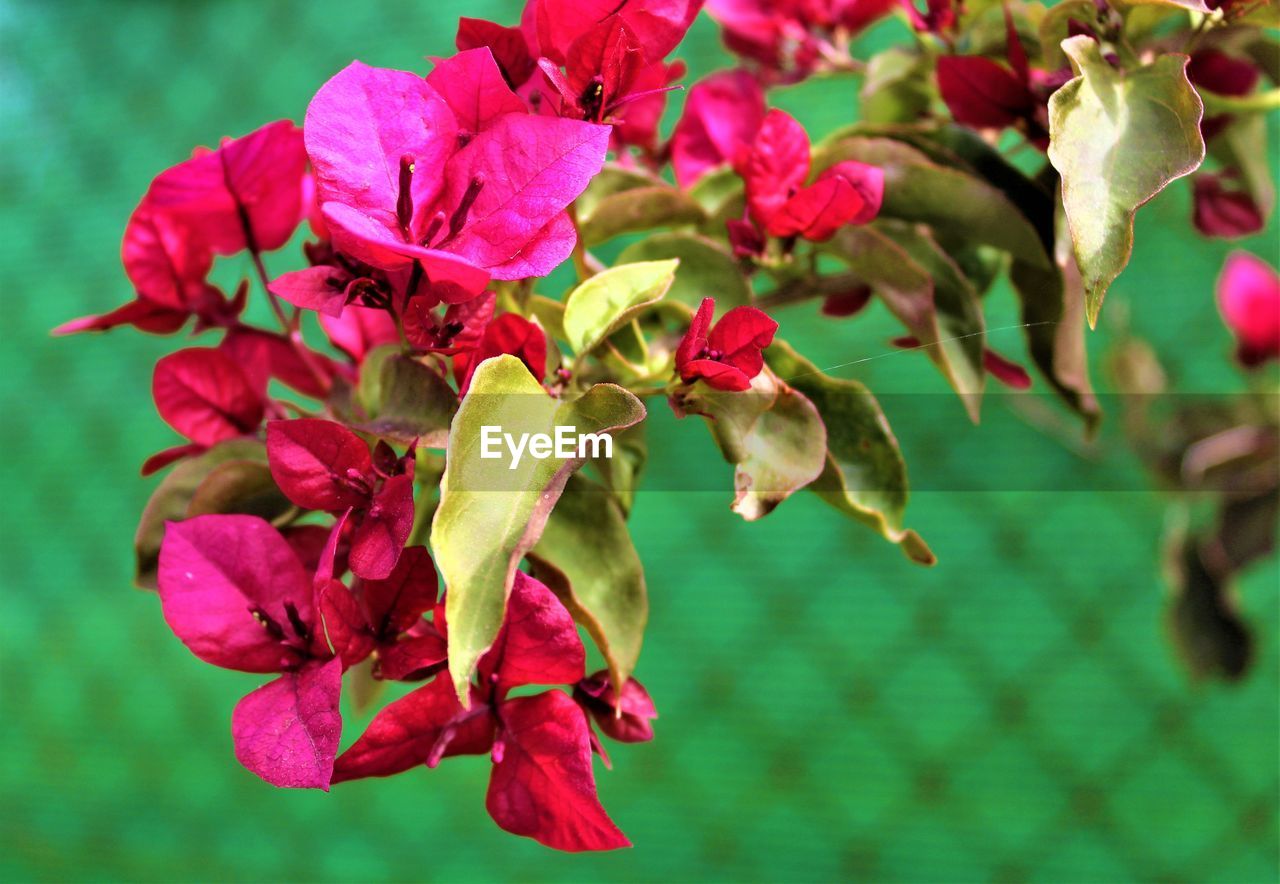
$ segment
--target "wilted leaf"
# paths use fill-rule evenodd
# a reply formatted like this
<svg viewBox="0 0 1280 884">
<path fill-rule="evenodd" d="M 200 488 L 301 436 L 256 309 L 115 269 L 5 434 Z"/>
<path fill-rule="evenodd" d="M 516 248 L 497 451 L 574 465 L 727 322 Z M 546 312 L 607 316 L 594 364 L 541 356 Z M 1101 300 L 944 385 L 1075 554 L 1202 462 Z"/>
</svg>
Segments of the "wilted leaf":
<svg viewBox="0 0 1280 884">
<path fill-rule="evenodd" d="M 976 176 L 959 169 L 938 165 L 922 152 L 900 141 L 884 138 L 853 136 L 823 146 L 814 158 L 815 173 L 842 161 L 854 160 L 881 167 L 885 173 L 884 200 L 879 217 L 928 224 L 941 236 L 993 246 L 1031 263 L 1047 265 L 1048 260 L 1036 231 L 1027 219 L 1001 191 Z"/>
<path fill-rule="evenodd" d="M 638 423 L 646 413 L 640 401 L 621 387 L 600 383 L 576 401 L 564 402 L 549 397 L 518 358 L 503 355 L 481 363 L 450 430 L 441 501 L 432 524 L 431 545 L 447 589 L 446 615 L 449 626 L 449 669 L 460 698 L 466 702 L 467 683 L 480 655 L 492 644 L 502 621 L 507 595 L 520 560 L 537 543 L 553 506 L 581 460 L 552 457 L 537 460 L 527 453 L 517 462 L 506 452 L 496 459 L 482 456 L 482 427 L 491 426 L 518 438 L 522 434 L 555 434 L 557 425 L 571 428 L 575 434 L 615 432 Z"/>
<path fill-rule="evenodd" d="M 607 489 L 576 474 L 570 479 L 545 526 L 540 540 L 529 556 L 534 565 L 533 575 L 553 590 L 576 620 L 587 629 L 607 662 L 614 683 L 624 685 L 636 666 L 648 613 L 648 607 L 643 568 L 632 543 L 623 512 L 615 496 Z"/>
<path fill-rule="evenodd" d="M 235 513 L 257 515 L 270 521 L 286 514 L 294 507 L 277 486 L 266 463 L 254 460 L 230 460 L 214 467 L 196 489 L 189 503 L 186 514 L 188 518 L 203 514 Z"/>
<path fill-rule="evenodd" d="M 901 546 L 904 553 L 915 562 L 931 565 L 937 560 L 916 532 L 903 529 L 902 522 L 909 491 L 906 466 L 896 440 L 875 397 L 858 381 L 833 378 L 823 373 L 784 342 L 777 339 L 765 354 L 769 366 L 781 379 L 803 393 L 817 409 L 827 429 L 827 458 L 823 473 L 809 488 L 832 506 L 878 531 L 883 537 Z"/>
<path fill-rule="evenodd" d="M 709 238 L 693 233 L 669 232 L 652 235 L 626 248 L 618 257 L 619 262 L 649 261 L 674 258 L 679 260 L 673 283 L 667 295 L 668 300 L 677 300 L 696 309 L 708 293 L 714 293 L 716 300 L 716 318 L 732 307 L 748 303 L 751 299 L 751 289 L 737 262 L 724 246 Z"/>
<path fill-rule="evenodd" d="M 457 408 L 458 397 L 445 379 L 434 370 L 401 353 L 396 345 L 389 345 L 373 350 L 362 365 L 358 393 L 361 404 L 369 419 L 353 426 L 357 429 L 405 445 L 417 439 L 427 447 L 444 448 L 450 422 Z"/>
<path fill-rule="evenodd" d="M 1161 55 L 1148 65 L 1124 72 L 1117 70 L 1103 57 L 1098 43 L 1085 35 L 1065 40 L 1062 45 L 1078 75 L 1051 96 L 1049 104 L 1051 139 L 1048 156 L 1062 178 L 1063 204 L 1085 290 L 1087 319 L 1094 327 L 1108 287 L 1128 262 L 1132 248 L 1134 213 L 1172 181 L 1195 170 L 1206 155 L 1199 127 L 1204 105 L 1186 77 L 1187 56 L 1176 54 Z"/>
<path fill-rule="evenodd" d="M 584 245 L 590 247 L 625 233 L 701 222 L 705 216 L 703 209 L 690 195 L 658 178 L 640 172 L 609 166 L 594 178 L 578 204 L 578 219 L 579 231 Z"/>
<path fill-rule="evenodd" d="M 984 322 L 974 292 L 958 270 L 932 240 L 914 228 L 880 225 L 843 228 L 832 241 L 831 251 L 847 263 L 854 274 L 872 287 L 895 315 L 899 318 L 959 395 L 971 418 L 977 422 L 985 379 L 983 364 Z"/>
<path fill-rule="evenodd" d="M 575 288 L 567 297 L 562 322 L 566 340 L 577 355 L 588 352 L 636 315 L 662 298 L 673 283 L 678 262 L 673 259 L 618 265 L 593 276 Z"/>
</svg>

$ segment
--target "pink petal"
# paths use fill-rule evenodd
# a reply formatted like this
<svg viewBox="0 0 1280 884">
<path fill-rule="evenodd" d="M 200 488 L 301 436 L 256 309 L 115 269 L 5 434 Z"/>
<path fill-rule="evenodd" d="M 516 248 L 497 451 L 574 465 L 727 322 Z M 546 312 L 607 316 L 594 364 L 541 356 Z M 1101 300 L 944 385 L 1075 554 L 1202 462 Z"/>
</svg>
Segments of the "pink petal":
<svg viewBox="0 0 1280 884">
<path fill-rule="evenodd" d="M 792 194 L 803 185 L 808 176 L 810 161 L 810 146 L 808 137 L 802 126 L 792 117 L 780 110 L 771 110 L 766 116 L 743 162 L 739 164 L 739 171 L 746 184 L 747 203 L 752 219 L 767 230 L 770 219 L 780 211 Z"/>
<path fill-rule="evenodd" d="M 577 241 L 577 231 L 567 212 L 561 212 L 552 219 L 517 251 L 501 263 L 488 268 L 493 279 L 506 280 L 540 277 L 548 275 L 569 258 Z"/>
<path fill-rule="evenodd" d="M 372 461 L 367 444 L 348 428 L 335 422 L 317 419 L 274 420 L 267 424 L 267 451 L 272 475 L 282 492 L 298 506 L 308 509 L 334 511 L 367 505 L 369 494 L 351 483 L 372 482 Z"/>
<path fill-rule="evenodd" d="M 190 312 L 197 307 L 205 289 L 205 279 L 212 266 L 212 253 L 207 245 L 186 226 L 165 215 L 156 212 L 144 202 L 132 215 L 126 227 L 122 247 L 122 258 L 125 270 L 139 297 L 163 307 Z"/>
<path fill-rule="evenodd" d="M 481 681 L 494 677 L 493 684 L 500 690 L 534 684 L 572 684 L 584 677 L 585 651 L 571 615 L 548 587 L 523 572 L 517 571 L 507 605 L 504 624 L 493 646 L 480 663 Z"/>
<path fill-rule="evenodd" d="M 190 348 L 167 355 L 158 361 L 153 372 L 152 391 L 161 418 L 183 436 L 200 445 L 210 446 L 221 440 L 254 432 L 263 418 L 264 404 L 238 365 L 222 352 L 207 348 Z"/>
<path fill-rule="evenodd" d="M 483 181 L 468 211 L 460 235 L 443 247 L 482 268 L 500 268 L 520 256 L 525 263 L 536 264 L 544 260 L 530 250 L 531 242 L 545 236 L 544 229 L 579 195 L 603 164 L 609 141 L 609 128 L 574 120 L 526 115 L 505 115 L 451 158 L 445 171 L 445 188 L 440 205 L 448 217 L 457 212 L 467 191 Z"/>
<path fill-rule="evenodd" d="M 282 335 L 245 326 L 237 326 L 228 331 L 219 348 L 237 363 L 250 381 L 259 397 L 266 397 L 269 380 L 275 379 L 301 394 L 318 399 L 327 397 L 339 367 L 327 357 L 307 348 L 308 361 L 304 361 L 298 347 Z"/>
<path fill-rule="evenodd" d="M 472 135 L 484 130 L 498 118 L 509 113 L 524 114 L 528 111 L 523 101 L 513 93 L 504 79 L 492 52 L 486 46 L 459 52 L 452 57 L 438 60 L 433 71 L 426 78 L 428 84 L 443 98 L 455 115 L 459 129 Z"/>
<path fill-rule="evenodd" d="M 356 529 L 352 541 L 349 559 L 351 571 L 361 578 L 375 580 L 387 578 L 392 572 L 413 528 L 414 512 L 412 475 L 399 475 L 386 480 Z"/>
<path fill-rule="evenodd" d="M 514 88 L 524 84 L 534 72 L 535 63 L 520 28 L 502 26 L 487 20 L 462 17 L 459 21 L 459 25 L 455 43 L 457 50 L 467 50 L 482 47 L 489 48 L 506 81 Z"/>
<path fill-rule="evenodd" d="M 704 298 L 691 320 L 689 330 L 678 345 L 675 359 L 678 370 L 684 375 L 688 364 L 695 360 L 707 345 L 709 331 L 714 313 L 715 303 L 713 298 Z"/>
<path fill-rule="evenodd" d="M 436 751 L 441 757 L 463 754 L 482 754 L 489 751 L 493 733 L 493 721 L 486 706 L 477 698 L 473 699 L 471 716 L 462 708 L 449 677 L 438 677 L 426 685 L 389 704 L 379 712 L 356 742 L 338 757 L 334 770 L 333 783 L 375 776 L 389 776 L 427 763 Z"/>
<path fill-rule="evenodd" d="M 991 349 L 984 349 L 984 369 L 1003 384 L 1013 389 L 1022 390 L 1029 389 L 1032 384 L 1031 378 L 1023 367 L 1005 358 Z"/>
<path fill-rule="evenodd" d="M 301 132 L 288 120 L 268 124 L 243 137 L 226 141 L 217 150 L 202 152 L 162 173 L 154 180 L 146 198 L 147 203 L 187 223 L 215 253 L 229 255 L 251 246 L 259 250 L 276 250 L 288 240 L 303 216 L 302 190 L 306 161 Z M 244 223 L 247 218 L 251 242 L 246 241 Z"/>
<path fill-rule="evenodd" d="M 541 0 L 535 6 L 535 24 L 538 43 L 542 53 L 558 63 L 563 63 L 572 43 L 592 26 L 614 13 L 619 15 L 634 33 L 649 62 L 663 58 L 679 44 L 701 7 L 701 0 L 637 0 L 620 4 L 617 0 Z"/>
<path fill-rule="evenodd" d="M 331 579 L 324 583 L 317 592 L 317 605 L 322 629 L 318 631 L 314 645 L 315 654 L 325 656 L 334 655 L 340 658 L 343 669 L 353 666 L 365 659 L 374 650 L 375 642 L 371 630 L 358 601 L 348 588 L 339 581 Z"/>
<path fill-rule="evenodd" d="M 170 447 L 154 454 L 147 458 L 140 469 L 140 475 L 144 477 L 151 475 L 169 465 L 185 457 L 198 454 L 207 450 L 206 446 L 189 444 L 185 445 Z"/>
<path fill-rule="evenodd" d="M 778 323 L 760 309 L 746 305 L 733 308 L 724 314 L 709 335 L 708 344 L 712 349 L 720 351 L 722 360 L 736 367 L 752 378 L 759 373 L 761 366 L 759 352 L 771 344 L 778 327 Z"/>
<path fill-rule="evenodd" d="M 309 581 L 290 545 L 264 519 L 244 515 L 207 515 L 167 524 L 159 559 L 158 585 L 164 618 L 179 639 L 201 660 L 226 668 L 252 672 L 280 672 L 283 662 L 295 659 L 307 636 L 298 635 L 292 620 L 312 624 L 312 593 Z M 292 606 L 296 616 L 289 616 L 287 605 Z M 275 634 L 267 627 L 273 623 L 278 629 Z"/>
<path fill-rule="evenodd" d="M 189 316 L 187 312 L 168 308 L 144 299 L 140 298 L 124 304 L 105 314 L 86 316 L 66 322 L 53 329 L 52 335 L 66 335 L 89 331 L 106 331 L 122 325 L 132 325 L 143 331 L 158 334 L 167 334 L 177 331 L 185 324 Z"/>
<path fill-rule="evenodd" d="M 729 392 L 741 392 L 750 388 L 752 378 L 736 367 L 719 361 L 707 359 L 698 359 L 686 364 L 681 376 L 685 383 L 692 383 L 700 378 L 714 389 Z"/>
<path fill-rule="evenodd" d="M 237 759 L 248 769 L 272 785 L 288 788 L 329 788 L 342 727 L 339 705 L 343 665 L 337 658 L 327 661 L 310 661 L 297 670 L 286 673 L 244 697 L 236 706 L 232 719 L 232 733 Z"/>
<path fill-rule="evenodd" d="M 447 663 L 447 645 L 444 638 L 428 625 L 420 634 L 408 636 L 389 645 L 385 645 L 379 650 L 378 677 L 389 680 L 417 680 L 439 671 Z"/>
<path fill-rule="evenodd" d="M 739 150 L 748 146 L 755 136 L 765 115 L 765 104 L 762 90 L 755 78 L 746 72 L 738 70 L 716 73 L 695 84 L 690 90 L 682 115 L 673 133 L 671 144 L 672 163 L 678 183 L 684 188 L 689 188 L 706 172 L 733 159 Z"/>
<path fill-rule="evenodd" d="M 507 832 L 527 836 L 555 849 L 570 851 L 604 850 L 630 846 L 630 842 L 610 819 L 598 800 L 592 766 L 591 740 L 585 715 L 568 696 L 556 690 L 529 697 L 522 697 L 505 702 L 501 707 L 503 751 L 494 766 L 486 799 L 486 806 L 496 823 Z"/>
<path fill-rule="evenodd" d="M 323 85 L 308 106 L 304 126 L 306 148 L 316 177 L 319 204 L 339 203 L 366 217 L 376 226 L 390 233 L 398 228 L 396 213 L 401 159 L 411 157 L 416 169 L 410 182 L 415 218 L 426 215 L 440 191 L 445 161 L 456 148 L 456 122 L 447 104 L 423 78 L 408 72 L 370 67 L 356 60 Z"/>
<path fill-rule="evenodd" d="M 425 547 L 415 546 L 404 550 L 391 573 L 384 579 L 363 581 L 360 586 L 360 594 L 370 623 L 378 636 L 391 639 L 420 622 L 424 614 L 433 607 L 438 597 L 438 578 L 432 558 Z"/>
</svg>

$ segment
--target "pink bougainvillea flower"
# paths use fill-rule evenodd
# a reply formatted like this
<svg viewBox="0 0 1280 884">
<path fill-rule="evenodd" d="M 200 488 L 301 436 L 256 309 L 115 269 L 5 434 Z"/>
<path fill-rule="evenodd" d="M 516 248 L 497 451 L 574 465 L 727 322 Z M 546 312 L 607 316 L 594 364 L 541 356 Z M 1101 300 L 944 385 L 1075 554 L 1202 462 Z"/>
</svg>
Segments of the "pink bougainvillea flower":
<svg viewBox="0 0 1280 884">
<path fill-rule="evenodd" d="M 676 354 L 676 369 L 684 383 L 692 383 L 701 379 L 714 389 L 733 392 L 747 390 L 764 365 L 762 351 L 771 344 L 778 325 L 771 317 L 755 307 L 738 306 L 725 313 L 712 329 L 715 299 L 705 298 L 692 319 L 689 330 L 678 346 Z"/>
<path fill-rule="evenodd" d="M 879 168 L 853 161 L 844 161 L 827 169 L 810 185 L 804 185 L 809 173 L 810 147 L 807 134 L 796 120 L 780 110 L 772 110 L 766 116 L 749 149 L 739 152 L 735 165 L 745 182 L 748 213 L 757 226 L 767 234 L 781 237 L 800 236 L 815 241 L 827 240 L 842 225 L 866 223 L 878 214 L 883 196 L 884 176 Z"/>
<path fill-rule="evenodd" d="M 240 325 L 229 328 L 218 348 L 236 362 L 261 399 L 266 400 L 268 384 L 273 378 L 301 394 L 323 400 L 330 392 L 335 375 L 339 373 L 339 367 L 327 357 L 281 334 Z"/>
<path fill-rule="evenodd" d="M 280 677 L 242 698 L 232 716 L 232 734 L 238 761 L 269 783 L 284 787 L 329 789 L 341 731 L 339 700 L 343 668 L 358 661 L 337 656 L 327 640 L 328 624 L 320 610 L 322 598 L 331 609 L 344 592 L 348 607 L 356 602 L 333 576 L 334 550 L 342 523 L 334 526 L 314 577 L 310 579 L 290 544 L 263 519 L 245 515 L 208 515 L 167 524 L 159 556 L 158 586 L 164 617 L 176 636 L 200 659 L 224 668 L 253 673 L 280 673 Z"/>
<path fill-rule="evenodd" d="M 193 232 L 217 254 L 228 255 L 247 249 L 254 252 L 281 248 L 293 233 L 304 214 L 303 185 L 307 161 L 301 132 L 291 121 L 283 120 L 269 124 L 241 138 L 225 140 L 216 150 L 200 150 L 190 159 L 161 173 L 153 182 L 145 200 L 150 206 L 187 224 Z"/>
<path fill-rule="evenodd" d="M 349 556 L 351 571 L 361 578 L 382 580 L 392 573 L 410 533 L 414 520 L 412 451 L 398 459 L 382 442 L 374 455 L 361 438 L 341 424 L 319 419 L 298 419 L 267 422 L 267 450 L 270 469 L 278 487 L 295 504 L 306 509 L 338 513 L 349 511 L 352 534 Z"/>
<path fill-rule="evenodd" d="M 540 381 L 545 377 L 548 346 L 545 333 L 538 325 L 515 313 L 508 313 L 497 317 L 486 326 L 474 349 L 460 352 L 454 357 L 454 371 L 461 395 L 465 395 L 475 370 L 484 360 L 505 354 L 514 355 L 521 359 L 534 377 Z"/>
<path fill-rule="evenodd" d="M 545 275 L 570 255 L 576 235 L 565 211 L 603 164 L 609 129 L 575 121 L 509 113 L 494 117 L 459 150 L 458 125 L 449 104 L 423 79 L 409 73 L 368 67 L 356 62 L 322 86 L 308 108 L 305 132 L 326 222 L 337 250 L 373 267 L 388 270 L 419 266 L 428 282 L 448 282 L 477 295 L 490 278 L 511 279 Z"/>
<path fill-rule="evenodd" d="M 489 49 L 506 83 L 513 91 L 518 89 L 530 79 L 536 69 L 536 60 L 531 52 L 522 29 L 518 27 L 506 27 L 487 20 L 463 17 L 459 21 L 459 25 L 455 43 L 457 50 L 464 51 L 484 47 Z"/>
<path fill-rule="evenodd" d="M 1225 323 L 1236 338 L 1238 359 L 1245 366 L 1254 367 L 1280 357 L 1280 274 L 1265 262 L 1250 253 L 1238 251 L 1228 256 L 1217 283 L 1217 302 Z"/>
<path fill-rule="evenodd" d="M 264 401 L 238 364 L 221 350 L 207 348 L 189 348 L 167 355 L 158 361 L 153 372 L 152 391 L 159 415 L 175 430 L 198 446 L 209 447 L 223 440 L 256 432 L 264 414 Z"/>
<path fill-rule="evenodd" d="M 494 643 L 478 664 L 478 683 L 471 691 L 470 708 L 462 708 L 448 678 L 440 677 L 382 709 L 355 743 L 337 759 L 334 782 L 373 776 L 388 776 L 421 765 L 433 767 L 445 756 L 490 752 L 494 763 L 486 804 L 493 819 L 506 831 L 531 837 L 548 846 L 570 851 L 611 849 L 630 845 L 598 802 L 592 768 L 592 738 L 586 714 L 568 695 L 555 689 L 531 696 L 509 697 L 510 691 L 530 685 L 572 685 L 584 679 L 585 652 L 570 615 L 550 590 L 523 572 L 517 572 L 508 602 L 505 622 Z"/>
<path fill-rule="evenodd" d="M 751 144 L 765 116 L 765 102 L 763 92 L 758 82 L 745 71 L 722 71 L 701 80 L 690 89 L 682 115 L 674 130 L 671 141 L 671 158 L 677 180 L 681 187 L 688 188 L 710 170 L 732 161 L 739 151 Z"/>
<path fill-rule="evenodd" d="M 1261 209 L 1250 194 L 1245 189 L 1228 189 L 1224 183 L 1237 177 L 1234 173 L 1200 173 L 1193 177 L 1193 222 L 1197 230 L 1206 237 L 1235 238 L 1260 232 L 1265 226 L 1265 218 Z"/>
<path fill-rule="evenodd" d="M 563 0 L 530 0 L 536 42 L 541 55 L 560 65 L 565 63 L 576 40 L 598 23 L 615 14 L 621 18 L 640 45 L 647 62 L 662 60 L 679 44 L 702 6 L 702 0 Z"/>
</svg>

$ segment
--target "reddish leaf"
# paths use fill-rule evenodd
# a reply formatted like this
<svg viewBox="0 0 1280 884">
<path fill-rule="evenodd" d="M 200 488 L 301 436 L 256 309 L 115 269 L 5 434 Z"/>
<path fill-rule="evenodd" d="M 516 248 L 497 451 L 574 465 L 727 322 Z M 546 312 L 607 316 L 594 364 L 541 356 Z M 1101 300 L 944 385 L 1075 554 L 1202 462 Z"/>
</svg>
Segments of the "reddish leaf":
<svg viewBox="0 0 1280 884">
<path fill-rule="evenodd" d="M 1023 367 L 988 348 L 984 350 L 983 358 L 985 370 L 1003 384 L 1013 389 L 1022 390 L 1029 389 L 1032 383 L 1030 376 Z"/>
<path fill-rule="evenodd" d="M 567 695 L 555 690 L 533 696 L 516 698 L 502 705 L 503 730 L 500 757 L 496 757 L 485 804 L 498 826 L 515 834 L 528 836 L 551 848 L 569 851 L 602 850 L 630 846 L 630 842 L 612 822 L 598 800 L 593 772 L 590 734 L 584 713 Z"/>
<path fill-rule="evenodd" d="M 276 672 L 300 658 L 307 636 L 299 635 L 294 623 L 312 623 L 312 593 L 309 581 L 292 549 L 274 528 L 258 517 L 241 515 L 208 515 L 167 524 L 159 558 L 158 586 L 164 618 L 176 635 L 197 656 L 214 665 L 250 672 Z"/>
<path fill-rule="evenodd" d="M 376 715 L 360 738 L 337 759 L 333 777 L 334 783 L 374 776 L 388 776 L 453 755 L 486 753 L 491 745 L 494 724 L 487 706 L 473 700 L 471 713 L 462 709 L 450 680 L 443 676 L 389 704 Z"/>
<path fill-rule="evenodd" d="M 262 420 L 264 404 L 238 365 L 222 352 L 207 348 L 190 348 L 167 355 L 157 362 L 153 373 L 152 391 L 160 416 L 179 433 L 197 444 L 209 447 L 221 440 L 254 432 Z"/>
<path fill-rule="evenodd" d="M 267 450 L 272 475 L 282 492 L 298 506 L 308 509 L 335 511 L 367 505 L 372 489 L 372 461 L 367 444 L 343 425 L 330 421 L 315 419 L 269 421 L 267 428 Z"/>
<path fill-rule="evenodd" d="M 272 785 L 290 788 L 329 788 L 342 727 L 339 705 L 343 665 L 337 658 L 327 661 L 311 661 L 248 694 L 237 705 L 232 716 L 232 733 L 237 759 L 248 769 Z"/>
<path fill-rule="evenodd" d="M 392 572 L 413 528 L 414 512 L 412 475 L 402 474 L 386 480 L 356 528 L 352 539 L 349 561 L 352 572 L 363 579 L 378 580 L 387 578 Z"/>
</svg>

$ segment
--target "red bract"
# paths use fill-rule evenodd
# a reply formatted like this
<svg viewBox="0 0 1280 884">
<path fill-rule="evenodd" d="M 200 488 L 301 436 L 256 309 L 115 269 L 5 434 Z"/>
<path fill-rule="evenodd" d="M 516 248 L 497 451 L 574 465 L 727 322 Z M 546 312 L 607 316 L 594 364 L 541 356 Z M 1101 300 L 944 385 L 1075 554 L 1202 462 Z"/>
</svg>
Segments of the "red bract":
<svg viewBox="0 0 1280 884">
<path fill-rule="evenodd" d="M 555 0 L 529 0 L 539 53 L 557 64 L 564 64 L 575 41 L 599 22 L 615 14 L 623 20 L 642 48 L 645 60 L 651 62 L 664 58 L 679 44 L 702 6 L 701 0 Z"/>
<path fill-rule="evenodd" d="M 251 251 L 273 250 L 285 245 L 304 215 L 303 180 L 307 166 L 301 132 L 288 120 L 273 122 L 244 137 L 226 140 L 214 151 L 198 151 L 191 159 L 160 174 L 153 182 L 146 199 L 152 207 L 186 223 L 196 237 L 218 254 L 229 255 L 247 249 Z"/>
<path fill-rule="evenodd" d="M 754 78 L 742 71 L 724 71 L 712 75 L 696 84 L 691 88 L 681 117 L 673 133 L 671 141 L 671 159 L 677 181 L 684 188 L 690 187 L 707 172 L 733 160 L 739 151 L 749 145 L 759 129 L 765 115 L 765 103 L 762 89 Z"/>
<path fill-rule="evenodd" d="M 207 447 L 223 440 L 256 432 L 264 413 L 264 401 L 236 362 L 218 349 L 190 348 L 173 353 L 160 359 L 153 372 L 152 391 L 159 415 L 175 430 L 197 445 Z"/>
<path fill-rule="evenodd" d="M 548 347 L 545 334 L 539 326 L 516 314 L 508 313 L 498 317 L 488 324 L 474 349 L 460 352 L 454 358 L 454 371 L 461 395 L 465 395 L 476 367 L 485 360 L 503 354 L 515 355 L 523 361 L 533 376 L 540 381 L 545 376 Z"/>
<path fill-rule="evenodd" d="M 1244 189 L 1227 189 L 1223 184 L 1236 176 L 1232 174 L 1200 173 L 1193 178 L 1193 221 L 1196 228 L 1203 235 L 1212 237 L 1235 238 L 1259 232 L 1264 228 L 1266 219 L 1253 197 Z"/>
<path fill-rule="evenodd" d="M 1280 357 L 1280 274 L 1265 262 L 1253 255 L 1245 252 L 1234 252 L 1227 258 L 1217 284 L 1217 300 L 1223 319 L 1237 340 L 1237 357 L 1244 366 L 1253 367 Z"/>
<path fill-rule="evenodd" d="M 525 104 L 512 90 L 497 63 L 491 50 L 484 46 L 459 53 L 449 58 L 436 60 L 435 68 L 426 78 L 428 84 L 439 93 L 453 112 L 457 123 L 459 142 L 465 143 L 505 114 L 519 114 L 528 113 Z"/>
<path fill-rule="evenodd" d="M 503 828 L 558 849 L 575 851 L 608 849 L 630 845 L 599 804 L 591 764 L 591 735 L 584 713 L 568 695 L 556 690 L 510 699 L 509 690 L 533 684 L 573 684 L 583 678 L 585 653 L 570 615 L 546 586 L 518 571 L 507 605 L 506 620 L 493 646 L 479 662 L 480 685 L 472 687 L 469 710 L 461 706 L 447 677 L 438 679 L 382 709 L 359 739 L 337 759 L 334 782 L 373 776 L 386 776 L 424 764 L 432 768 L 446 755 L 491 753 L 494 764 L 486 804 L 492 817 Z"/>
<path fill-rule="evenodd" d="M 411 299 L 405 309 L 403 319 L 405 335 L 411 344 L 422 350 L 450 355 L 467 353 L 479 346 L 486 329 L 493 318 L 497 296 L 491 291 L 462 303 L 450 304 L 441 317 L 436 312 L 437 305 L 431 303 L 430 299 L 418 296 Z"/>
<path fill-rule="evenodd" d="M 755 224 L 767 234 L 782 237 L 801 236 L 809 240 L 820 241 L 830 238 L 839 227 L 849 223 L 866 223 L 877 215 L 883 196 L 884 178 L 882 170 L 856 161 L 844 161 L 826 169 L 811 185 L 803 186 L 809 174 L 810 150 L 808 136 L 798 122 L 782 111 L 772 110 L 766 116 L 750 148 L 737 157 L 736 166 L 745 181 L 748 211 Z"/>
<path fill-rule="evenodd" d="M 646 689 L 634 678 L 628 679 L 620 696 L 613 686 L 606 670 L 602 670 L 582 680 L 574 688 L 574 698 L 591 716 L 599 728 L 608 736 L 620 742 L 632 743 L 650 741 L 653 737 L 651 720 L 657 718 L 656 708 Z"/>
<path fill-rule="evenodd" d="M 457 49 L 463 51 L 485 47 L 489 49 L 507 85 L 514 90 L 526 82 L 536 69 L 536 63 L 520 27 L 506 27 L 486 20 L 462 17 L 459 21 L 459 25 L 455 43 Z"/>
<path fill-rule="evenodd" d="M 701 379 L 715 389 L 726 391 L 747 390 L 764 365 L 762 350 L 770 345 L 778 326 L 776 322 L 761 310 L 748 306 L 735 307 L 724 314 L 712 329 L 714 299 L 706 298 L 702 302 L 676 352 L 676 369 L 684 383 L 692 383 Z"/>
<path fill-rule="evenodd" d="M 282 492 L 294 503 L 303 508 L 338 513 L 349 511 L 352 528 L 350 568 L 358 576 L 369 579 L 384 579 L 392 572 L 411 531 L 414 517 L 413 496 L 413 452 L 397 459 L 389 450 L 381 451 L 382 457 L 374 458 L 365 442 L 343 425 L 317 418 L 269 422 L 267 428 L 267 452 L 272 475 Z"/>
<path fill-rule="evenodd" d="M 1001 128 L 1012 125 L 1034 113 L 1037 102 L 1026 81 L 1008 68 L 990 59 L 974 56 L 953 56 L 939 57 L 937 64 L 937 80 L 942 97 L 953 117 L 962 124 L 980 128 Z"/>
<path fill-rule="evenodd" d="M 301 394 L 318 399 L 324 399 L 330 391 L 333 379 L 339 370 L 338 366 L 322 354 L 313 351 L 283 335 L 245 326 L 236 326 L 229 329 L 218 349 L 228 355 L 240 368 L 259 397 L 266 400 L 269 381 L 275 379 Z"/>
<path fill-rule="evenodd" d="M 277 786 L 328 789 L 341 732 L 339 701 L 344 660 L 336 656 L 326 639 L 326 624 L 316 606 L 321 592 L 334 597 L 347 589 L 332 577 L 334 547 L 341 524 L 334 526 L 315 579 L 309 579 L 294 551 L 281 535 L 261 518 L 241 515 L 209 515 L 167 524 L 160 555 L 158 586 L 164 617 L 177 636 L 198 657 L 220 667 L 255 673 L 281 672 L 281 677 L 244 697 L 233 712 L 232 733 L 238 760 L 257 775 Z"/>
</svg>

